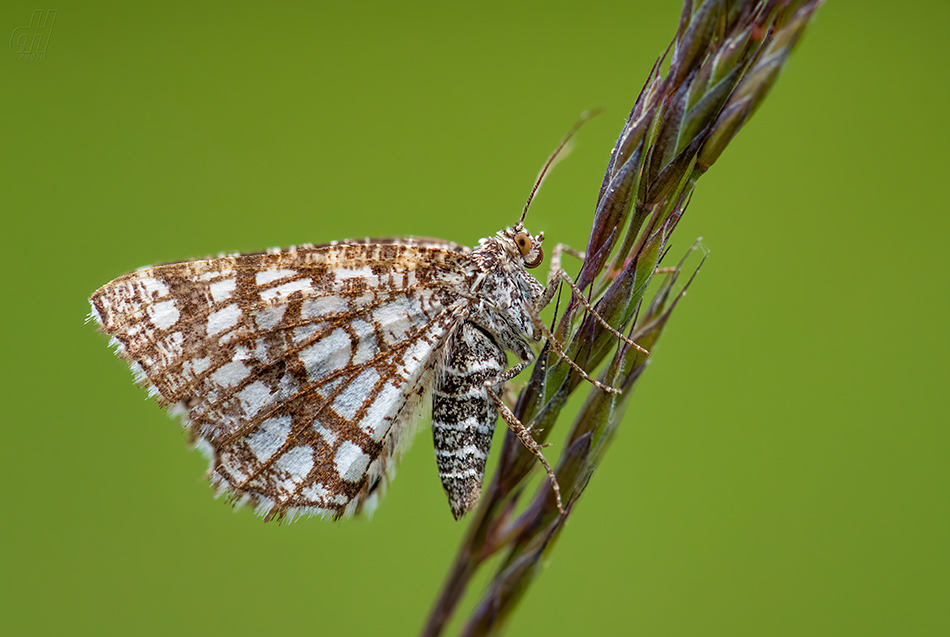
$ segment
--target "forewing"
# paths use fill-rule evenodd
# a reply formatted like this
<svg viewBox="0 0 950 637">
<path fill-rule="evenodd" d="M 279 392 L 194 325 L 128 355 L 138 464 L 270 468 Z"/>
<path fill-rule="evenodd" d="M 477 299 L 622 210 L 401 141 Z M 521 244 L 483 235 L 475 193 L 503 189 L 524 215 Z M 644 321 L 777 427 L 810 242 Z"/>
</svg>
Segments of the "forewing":
<svg viewBox="0 0 950 637">
<path fill-rule="evenodd" d="M 343 244 L 169 264 L 139 270 L 108 283 L 91 296 L 92 313 L 136 374 L 164 406 L 182 414 L 196 441 L 212 456 L 212 481 L 236 500 L 257 504 L 258 511 L 271 517 L 313 512 L 337 517 L 373 505 L 401 450 L 400 439 L 430 385 L 437 354 L 467 301 L 458 293 L 466 284 L 460 254 L 431 246 Z"/>
<path fill-rule="evenodd" d="M 349 244 L 353 245 L 366 244 L 373 244 L 386 245 L 393 244 L 424 247 L 431 248 L 453 252 L 464 255 L 470 254 L 471 249 L 465 246 L 453 242 L 430 237 L 404 236 L 403 237 L 348 239 L 343 241 L 330 243 L 325 245 L 332 245 Z"/>
</svg>

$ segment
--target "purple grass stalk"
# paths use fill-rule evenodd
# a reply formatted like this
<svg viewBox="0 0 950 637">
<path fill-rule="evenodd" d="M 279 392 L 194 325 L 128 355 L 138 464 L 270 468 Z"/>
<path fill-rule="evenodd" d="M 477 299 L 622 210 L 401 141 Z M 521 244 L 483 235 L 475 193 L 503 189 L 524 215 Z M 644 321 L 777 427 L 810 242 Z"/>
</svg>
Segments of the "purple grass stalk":
<svg viewBox="0 0 950 637">
<path fill-rule="evenodd" d="M 762 103 L 791 52 L 823 0 L 708 0 L 702 3 L 686 0 L 672 47 L 655 64 L 612 151 L 595 209 L 584 262 L 575 281 L 602 317 L 650 351 L 697 270 L 679 292 L 675 291 L 684 263 L 661 271 L 664 278 L 648 302 L 644 297 L 697 182 Z M 554 430 L 562 406 L 573 392 L 584 387 L 588 397 L 565 438 L 564 451 L 555 470 L 568 515 L 560 515 L 547 478 L 521 513 L 515 514 L 529 474 L 539 466 L 536 459 L 509 430 L 498 467 L 484 493 L 422 635 L 439 636 L 454 613 L 471 578 L 490 557 L 504 550 L 497 572 L 464 629 L 464 635 L 494 635 L 501 629 L 554 547 L 563 525 L 613 440 L 631 391 L 650 358 L 614 337 L 572 297 L 554 331 L 566 354 L 590 374 L 606 362 L 600 381 L 624 390 L 622 394 L 610 394 L 590 385 L 545 346 L 514 409 L 515 416 L 534 430 L 535 439 L 542 444 Z M 666 75 L 660 73 L 669 57 Z"/>
</svg>

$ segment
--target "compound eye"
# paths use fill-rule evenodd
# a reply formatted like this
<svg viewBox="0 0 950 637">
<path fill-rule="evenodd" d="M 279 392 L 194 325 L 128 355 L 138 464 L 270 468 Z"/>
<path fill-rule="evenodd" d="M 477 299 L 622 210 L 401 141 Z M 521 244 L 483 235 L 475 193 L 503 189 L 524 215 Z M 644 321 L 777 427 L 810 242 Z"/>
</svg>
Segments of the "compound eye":
<svg viewBox="0 0 950 637">
<path fill-rule="evenodd" d="M 530 235 L 526 232 L 520 232 L 515 235 L 514 240 L 518 247 L 523 257 L 528 255 L 533 246 L 533 241 Z"/>
<path fill-rule="evenodd" d="M 525 268 L 532 268 L 537 267 L 543 260 L 543 250 L 540 243 L 543 239 L 543 232 L 537 239 L 533 239 L 529 233 L 522 231 L 514 235 L 514 240 L 520 252 L 525 260 Z M 534 252 L 535 258 L 529 261 L 528 258 Z"/>
<path fill-rule="evenodd" d="M 530 269 L 537 267 L 542 263 L 544 256 L 543 249 L 540 245 L 536 245 L 537 258 L 531 261 L 525 260 L 525 267 Z"/>
</svg>

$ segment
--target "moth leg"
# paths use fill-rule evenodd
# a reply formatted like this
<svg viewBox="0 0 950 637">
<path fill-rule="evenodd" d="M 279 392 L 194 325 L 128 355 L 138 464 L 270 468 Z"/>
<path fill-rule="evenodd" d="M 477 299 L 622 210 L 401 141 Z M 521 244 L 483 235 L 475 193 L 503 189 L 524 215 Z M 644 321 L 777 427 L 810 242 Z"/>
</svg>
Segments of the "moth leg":
<svg viewBox="0 0 950 637">
<path fill-rule="evenodd" d="M 619 394 L 623 392 L 620 389 L 604 384 L 590 376 L 587 372 L 573 361 L 564 351 L 553 334 L 536 313 L 532 311 L 531 315 L 536 328 L 540 330 L 551 345 L 551 347 L 557 357 L 561 359 L 583 378 L 595 386 L 606 392 Z"/>
<path fill-rule="evenodd" d="M 548 276 L 549 284 L 553 275 L 558 271 L 562 270 L 561 265 L 561 261 L 563 253 L 567 253 L 582 261 L 586 258 L 585 253 L 577 250 L 566 244 L 557 243 L 552 251 L 551 261 Z"/>
<path fill-rule="evenodd" d="M 523 360 L 492 379 L 485 381 L 485 389 L 488 396 L 507 425 L 527 449 L 538 458 L 550 479 L 556 498 L 558 509 L 562 515 L 566 515 L 566 511 L 562 503 L 559 486 L 554 471 L 542 453 L 541 449 L 546 446 L 538 443 L 531 434 L 532 429 L 524 425 L 514 414 L 500 397 L 500 388 L 504 387 L 504 383 L 520 374 L 534 359 L 530 348 L 526 348 L 521 352 L 516 352 Z"/>
<path fill-rule="evenodd" d="M 554 491 L 559 512 L 563 515 L 568 514 L 562 503 L 559 485 L 553 470 L 541 451 L 544 445 L 537 443 L 531 434 L 531 430 L 522 423 L 493 390 L 486 387 L 489 396 L 496 406 L 501 416 L 511 430 L 528 450 L 535 455 L 544 467 Z M 519 372 L 531 361 L 525 361 L 508 370 L 511 372 L 515 370 Z"/>
<path fill-rule="evenodd" d="M 649 355 L 649 352 L 611 326 L 591 305 L 584 294 L 577 286 L 569 275 L 560 265 L 561 257 L 564 252 L 583 259 L 585 255 L 564 244 L 557 244 L 553 250 L 547 285 L 536 310 L 540 311 L 550 303 L 556 293 L 558 285 L 562 282 L 566 283 L 571 289 L 575 297 L 598 322 L 613 335 L 642 353 Z"/>
</svg>

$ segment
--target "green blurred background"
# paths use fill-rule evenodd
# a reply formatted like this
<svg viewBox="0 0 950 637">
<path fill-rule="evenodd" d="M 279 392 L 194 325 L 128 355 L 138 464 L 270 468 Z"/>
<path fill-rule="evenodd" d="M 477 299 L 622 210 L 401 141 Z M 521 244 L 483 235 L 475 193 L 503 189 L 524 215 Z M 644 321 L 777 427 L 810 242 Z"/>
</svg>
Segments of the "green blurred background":
<svg viewBox="0 0 950 637">
<path fill-rule="evenodd" d="M 10 46 L 0 52 L 0 210 L 2 214 L 2 515 L 0 519 L 0 632 L 23 635 L 406 635 L 419 631 L 465 528 L 452 520 L 436 473 L 428 433 L 420 434 L 374 520 L 269 524 L 210 495 L 202 456 L 186 450 L 186 435 L 140 390 L 85 319 L 87 297 L 96 287 L 137 266 L 216 253 L 368 235 L 426 234 L 469 244 L 515 221 L 539 167 L 582 110 L 603 105 L 607 111 L 582 129 L 574 153 L 553 172 L 532 209 L 529 227 L 582 249 L 609 151 L 655 57 L 665 49 L 677 26 L 680 4 L 669 2 L 346 4 L 259 6 L 241 3 L 62 3 L 49 7 L 12 0 L 0 6 L 0 37 L 22 34 L 35 8 L 58 9 L 44 60 L 20 60 Z M 941 186 L 947 175 L 947 7 L 944 3 L 832 2 L 822 9 L 763 108 L 702 181 L 673 244 L 677 255 L 702 234 L 711 257 L 668 328 L 629 406 L 624 427 L 541 574 L 509 624 L 509 635 L 934 635 L 950 633 L 948 453 L 948 209 Z M 486 579 L 477 580 L 451 632 L 457 631 Z"/>
</svg>

